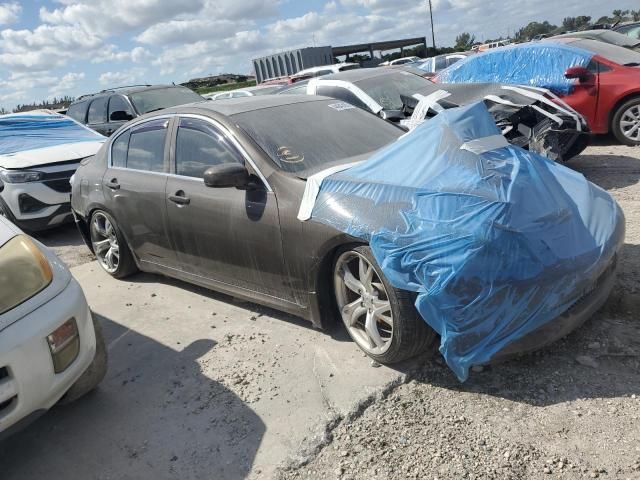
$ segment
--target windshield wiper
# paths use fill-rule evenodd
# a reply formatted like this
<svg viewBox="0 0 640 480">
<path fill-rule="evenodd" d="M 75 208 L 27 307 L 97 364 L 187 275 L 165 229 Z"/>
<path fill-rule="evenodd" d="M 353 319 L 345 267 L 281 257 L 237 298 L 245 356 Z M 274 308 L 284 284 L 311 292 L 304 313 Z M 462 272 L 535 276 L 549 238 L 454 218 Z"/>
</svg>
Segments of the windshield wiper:
<svg viewBox="0 0 640 480">
<path fill-rule="evenodd" d="M 640 66 L 640 63 L 638 62 L 629 62 L 631 63 L 627 63 L 623 64 L 623 66 L 632 67 Z"/>
</svg>

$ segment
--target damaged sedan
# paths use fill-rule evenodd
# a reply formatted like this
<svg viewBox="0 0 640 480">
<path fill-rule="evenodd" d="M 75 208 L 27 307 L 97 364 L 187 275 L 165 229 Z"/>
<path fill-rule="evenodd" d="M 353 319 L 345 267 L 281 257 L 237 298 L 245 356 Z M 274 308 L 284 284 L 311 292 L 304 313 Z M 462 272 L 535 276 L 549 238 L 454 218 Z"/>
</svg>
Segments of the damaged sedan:
<svg viewBox="0 0 640 480">
<path fill-rule="evenodd" d="M 408 124 L 412 128 L 419 122 L 432 117 L 445 109 L 480 101 L 484 101 L 506 138 L 515 145 L 526 148 L 558 161 L 566 161 L 583 151 L 589 143 L 589 131 L 581 115 L 546 90 L 497 84 L 465 85 L 435 84 L 427 79 L 405 71 L 385 69 L 362 69 L 327 76 L 309 81 L 306 94 L 328 96 L 339 99 L 368 110 L 390 121 Z M 420 98 L 430 97 L 417 109 Z"/>
<path fill-rule="evenodd" d="M 282 310 L 310 320 L 316 327 L 327 327 L 339 318 L 361 350 L 380 363 L 398 362 L 430 348 L 440 335 L 443 356 L 459 378 L 464 381 L 470 367 L 516 351 L 527 351 L 561 337 L 586 320 L 605 301 L 612 287 L 617 255 L 624 233 L 624 220 L 617 204 L 608 194 L 564 166 L 507 143 L 483 103 L 448 110 L 408 132 L 346 102 L 319 96 L 276 95 L 191 104 L 145 115 L 117 132 L 96 156 L 79 168 L 73 183 L 72 207 L 80 231 L 105 272 L 119 279 L 140 270 L 163 274 Z"/>
</svg>

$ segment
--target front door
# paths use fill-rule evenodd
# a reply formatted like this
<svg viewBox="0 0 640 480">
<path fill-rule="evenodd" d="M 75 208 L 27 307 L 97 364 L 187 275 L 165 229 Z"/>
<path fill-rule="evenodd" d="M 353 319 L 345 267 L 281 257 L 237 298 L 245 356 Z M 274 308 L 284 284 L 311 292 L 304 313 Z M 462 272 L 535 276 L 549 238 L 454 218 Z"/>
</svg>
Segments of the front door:
<svg viewBox="0 0 640 480">
<path fill-rule="evenodd" d="M 287 299 L 292 299 L 291 289 L 285 273 L 277 204 L 274 193 L 257 179 L 257 188 L 245 190 L 234 188 L 213 188 L 205 186 L 203 176 L 206 169 L 213 166 L 228 163 L 244 163 L 244 159 L 214 124 L 206 119 L 179 118 L 175 136 L 175 174 L 169 177 L 166 188 L 167 200 L 167 210 L 171 238 L 182 270 L 196 276 L 277 297 Z"/>
<path fill-rule="evenodd" d="M 169 171 L 168 134 L 169 119 L 156 119 L 138 125 L 122 133 L 113 142 L 108 168 L 103 177 L 103 191 L 107 199 L 106 203 L 136 256 L 143 261 L 175 268 L 175 255 L 169 242 L 166 214 L 165 191 Z"/>
</svg>

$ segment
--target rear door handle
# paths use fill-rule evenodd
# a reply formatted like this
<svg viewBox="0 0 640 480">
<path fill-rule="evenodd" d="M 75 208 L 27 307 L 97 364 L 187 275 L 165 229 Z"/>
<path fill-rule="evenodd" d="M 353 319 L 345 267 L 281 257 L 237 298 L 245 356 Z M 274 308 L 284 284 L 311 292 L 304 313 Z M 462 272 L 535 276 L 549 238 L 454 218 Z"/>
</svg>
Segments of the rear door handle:
<svg viewBox="0 0 640 480">
<path fill-rule="evenodd" d="M 180 190 L 173 195 L 169 195 L 168 198 L 171 201 L 179 205 L 188 205 L 190 202 L 190 198 L 185 195 L 184 191 Z"/>
<path fill-rule="evenodd" d="M 116 181 L 118 180 L 114 178 L 107 182 L 106 185 L 109 188 L 113 190 L 117 190 L 120 189 L 120 184 Z"/>
</svg>

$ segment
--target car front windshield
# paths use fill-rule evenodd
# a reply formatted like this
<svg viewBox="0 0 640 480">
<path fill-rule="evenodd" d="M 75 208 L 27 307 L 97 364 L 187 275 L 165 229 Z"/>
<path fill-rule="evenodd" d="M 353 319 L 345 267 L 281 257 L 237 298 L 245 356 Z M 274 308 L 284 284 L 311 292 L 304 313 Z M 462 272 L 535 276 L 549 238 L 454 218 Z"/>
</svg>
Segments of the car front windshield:
<svg viewBox="0 0 640 480">
<path fill-rule="evenodd" d="M 390 123 L 347 103 L 336 100 L 313 100 L 240 113 L 232 116 L 233 120 L 264 150 L 279 169 L 293 173 L 303 178 L 312 173 L 344 162 L 348 164 L 351 158 L 372 152 L 396 140 L 404 131 Z"/>
<path fill-rule="evenodd" d="M 363 79 L 354 83 L 375 101 L 385 110 L 400 110 L 404 106 L 400 95 L 406 95 L 410 96 L 419 91 L 433 84 L 429 80 L 414 74 L 402 71 L 396 71 L 391 73 Z"/>
<path fill-rule="evenodd" d="M 582 48 L 594 54 L 599 55 L 611 61 L 621 65 L 632 66 L 640 66 L 640 53 L 630 49 L 606 43 L 593 40 L 578 40 L 570 44 L 578 48 Z"/>
<path fill-rule="evenodd" d="M 180 105 L 202 101 L 205 99 L 189 89 L 181 87 L 168 87 L 166 88 L 157 88 L 133 93 L 129 95 L 131 101 L 140 114 L 144 114 L 153 111 Z"/>
</svg>

